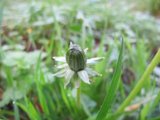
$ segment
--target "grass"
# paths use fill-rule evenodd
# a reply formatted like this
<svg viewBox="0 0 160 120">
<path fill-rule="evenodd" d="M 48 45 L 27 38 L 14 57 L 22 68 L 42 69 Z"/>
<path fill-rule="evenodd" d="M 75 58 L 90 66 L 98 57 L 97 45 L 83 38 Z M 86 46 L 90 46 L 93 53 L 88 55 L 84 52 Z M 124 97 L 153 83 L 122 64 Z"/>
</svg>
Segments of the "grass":
<svg viewBox="0 0 160 120">
<path fill-rule="evenodd" d="M 102 120 L 106 117 L 109 110 L 114 101 L 116 92 L 117 92 L 117 89 L 119 85 L 120 78 L 122 66 L 122 62 L 123 50 L 123 37 L 122 39 L 122 44 L 121 49 L 120 51 L 118 60 L 115 72 L 113 75 L 113 78 L 110 86 L 108 92 L 105 97 L 103 103 L 99 112 L 97 116 L 96 120 Z"/>
<path fill-rule="evenodd" d="M 132 91 L 126 99 L 119 108 L 117 112 L 122 112 L 125 108 L 131 101 L 132 99 L 133 101 L 133 99 L 142 88 L 144 86 L 145 82 L 150 74 L 152 73 L 154 68 L 159 64 L 160 60 L 160 50 L 158 50 L 157 54 L 155 56 L 152 61 L 149 65 L 147 69 L 145 71 L 141 78 L 136 85 Z"/>
<path fill-rule="evenodd" d="M 10 119 L 21 120 L 70 120 L 119 120 L 123 119 L 146 120 L 158 120 L 160 112 L 159 105 L 160 98 L 159 83 L 159 74 L 155 68 L 159 69 L 160 58 L 159 41 L 160 33 L 158 20 L 155 16 L 146 14 L 147 8 L 139 12 L 138 5 L 133 7 L 133 2 L 123 1 L 107 1 L 103 0 L 99 1 L 79 0 L 75 1 L 71 0 L 63 1 L 59 0 L 55 1 L 46 0 L 46 1 L 28 1 L 23 2 L 17 1 L 6 1 L 5 6 L 0 3 L 0 21 L 2 21 L 2 26 L 0 31 L 1 39 L 0 56 L 1 54 L 0 63 L 0 119 L 6 120 Z M 72 80 L 70 85 L 65 89 L 64 86 L 64 79 L 51 76 L 57 71 L 54 61 L 50 58 L 54 56 L 61 56 L 65 54 L 68 49 L 68 43 L 70 39 L 84 48 L 89 48 L 87 54 L 87 58 L 97 57 L 105 57 L 104 60 L 92 67 L 97 71 L 102 74 L 102 77 L 91 77 L 92 84 L 88 85 L 82 82 L 77 105 L 76 90 L 74 87 L 74 80 Z M 118 37 L 123 36 L 123 45 Z M 4 7 L 2 12 L 2 6 Z M 124 46 L 125 50 L 122 50 Z"/>
</svg>

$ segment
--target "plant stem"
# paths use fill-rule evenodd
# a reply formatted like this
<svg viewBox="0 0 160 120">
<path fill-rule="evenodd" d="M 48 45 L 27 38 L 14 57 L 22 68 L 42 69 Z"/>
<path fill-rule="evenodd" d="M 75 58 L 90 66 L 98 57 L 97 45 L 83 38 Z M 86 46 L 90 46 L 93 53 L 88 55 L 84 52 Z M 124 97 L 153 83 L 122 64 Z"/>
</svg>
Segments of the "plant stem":
<svg viewBox="0 0 160 120">
<path fill-rule="evenodd" d="M 123 103 L 122 103 L 117 111 L 117 113 L 122 112 L 123 112 L 123 111 L 127 105 L 131 102 L 141 89 L 145 83 L 145 80 L 149 78 L 148 77 L 152 72 L 154 69 L 158 64 L 159 62 L 160 64 L 160 48 L 156 54 L 147 68 L 143 74 L 141 78 L 136 85 L 129 95 Z"/>
<path fill-rule="evenodd" d="M 81 83 L 77 89 L 77 105 L 80 106 L 80 100 L 81 88 Z"/>
</svg>

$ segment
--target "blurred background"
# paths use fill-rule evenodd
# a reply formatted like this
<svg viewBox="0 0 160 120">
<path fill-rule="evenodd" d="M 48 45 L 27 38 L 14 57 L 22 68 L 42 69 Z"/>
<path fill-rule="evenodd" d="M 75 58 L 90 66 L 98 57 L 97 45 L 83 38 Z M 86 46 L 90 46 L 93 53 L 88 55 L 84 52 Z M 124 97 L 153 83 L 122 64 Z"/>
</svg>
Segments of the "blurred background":
<svg viewBox="0 0 160 120">
<path fill-rule="evenodd" d="M 120 84 L 114 104 L 110 112 L 111 116 L 114 113 L 130 92 L 132 90 L 150 62 L 160 46 L 160 0 L 74 0 L 17 0 L 1 0 L 0 3 L 0 84 L 0 119 L 5 120 L 90 120 L 94 120 L 97 113 L 102 103 L 111 81 L 118 57 L 120 45 L 119 37 L 124 36 L 124 41 L 125 49 L 123 57 L 123 66 Z M 102 56 L 106 59 L 92 67 L 104 76 L 101 77 L 91 78 L 93 83 L 89 86 L 82 83 L 81 102 L 82 106 L 80 107 L 76 104 L 75 95 L 75 90 L 72 82 L 67 89 L 64 89 L 63 79 L 53 77 L 53 75 L 57 70 L 55 66 L 56 62 L 52 60 L 52 56 L 61 56 L 65 55 L 70 39 L 84 48 L 89 48 L 87 55 L 87 58 Z M 114 120 L 160 120 L 160 108 L 159 99 L 155 99 L 159 91 L 160 83 L 160 66 L 157 66 L 153 73 L 148 79 L 144 87 L 136 98 L 132 101 L 131 105 L 137 105 L 122 114 L 112 118 Z"/>
</svg>

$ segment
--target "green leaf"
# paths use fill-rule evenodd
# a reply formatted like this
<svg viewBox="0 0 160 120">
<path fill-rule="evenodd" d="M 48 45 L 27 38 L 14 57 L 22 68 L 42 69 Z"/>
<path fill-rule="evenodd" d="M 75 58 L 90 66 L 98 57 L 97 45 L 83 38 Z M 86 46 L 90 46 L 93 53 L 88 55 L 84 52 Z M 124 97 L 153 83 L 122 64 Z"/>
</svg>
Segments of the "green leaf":
<svg viewBox="0 0 160 120">
<path fill-rule="evenodd" d="M 10 102 L 12 100 L 17 100 L 23 98 L 26 93 L 25 92 L 27 91 L 24 90 L 22 91 L 14 87 L 9 87 L 11 88 L 7 88 L 5 92 L 3 93 L 3 97 L 1 101 L 0 102 L 0 108 L 4 106 Z"/>
<path fill-rule="evenodd" d="M 113 103 L 116 93 L 119 83 L 119 79 L 121 74 L 122 61 L 123 49 L 123 40 L 122 38 L 122 43 L 120 52 L 118 60 L 116 67 L 116 69 L 113 76 L 110 87 L 109 88 L 108 94 L 106 94 L 105 98 L 98 114 L 96 120 L 103 120 L 107 115 L 110 108 Z"/>
</svg>

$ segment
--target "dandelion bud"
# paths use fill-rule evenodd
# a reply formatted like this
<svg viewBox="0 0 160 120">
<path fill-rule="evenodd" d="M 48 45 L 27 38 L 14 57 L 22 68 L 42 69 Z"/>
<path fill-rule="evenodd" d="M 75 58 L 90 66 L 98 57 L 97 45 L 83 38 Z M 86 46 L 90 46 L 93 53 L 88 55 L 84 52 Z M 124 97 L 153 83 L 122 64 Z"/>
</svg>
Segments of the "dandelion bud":
<svg viewBox="0 0 160 120">
<path fill-rule="evenodd" d="M 71 43 L 70 46 L 70 48 L 67 52 L 66 56 L 66 60 L 71 70 L 75 71 L 76 72 L 80 71 L 84 69 L 85 69 L 86 65 L 86 57 L 84 51 L 80 48 L 81 47 L 75 44 Z"/>
<path fill-rule="evenodd" d="M 71 42 L 69 50 L 67 52 L 65 57 L 55 57 L 54 55 L 53 59 L 56 61 L 63 62 L 63 64 L 56 67 L 61 70 L 59 71 L 52 76 L 62 77 L 66 77 L 65 78 L 64 86 L 66 87 L 69 84 L 71 80 L 74 76 L 75 75 L 79 77 L 84 83 L 89 84 L 90 84 L 90 80 L 89 77 L 92 76 L 101 76 L 100 74 L 90 68 L 89 69 L 89 65 L 91 65 L 95 64 L 99 61 L 103 59 L 103 57 L 99 57 L 87 59 L 85 55 L 87 51 L 87 49 L 86 49 L 83 51 L 80 46 Z"/>
</svg>

